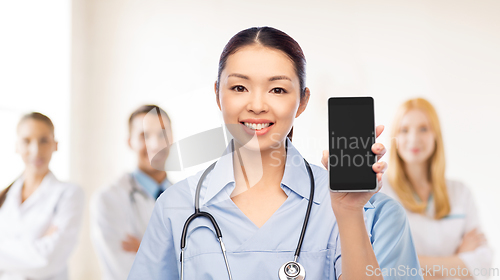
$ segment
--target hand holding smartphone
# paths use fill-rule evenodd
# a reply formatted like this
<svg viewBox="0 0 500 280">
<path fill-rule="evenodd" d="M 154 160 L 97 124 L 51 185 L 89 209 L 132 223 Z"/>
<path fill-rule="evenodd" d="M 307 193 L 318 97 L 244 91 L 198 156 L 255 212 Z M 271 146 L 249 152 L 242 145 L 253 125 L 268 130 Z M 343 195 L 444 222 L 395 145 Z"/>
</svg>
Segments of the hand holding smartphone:
<svg viewBox="0 0 500 280">
<path fill-rule="evenodd" d="M 377 156 L 372 152 L 371 148 L 375 141 L 374 101 L 372 97 L 332 97 L 328 99 L 329 131 L 329 156 L 328 160 L 329 182 L 331 192 L 376 192 L 378 189 L 378 183 L 375 170 L 373 171 L 372 166 L 377 160 Z"/>
</svg>

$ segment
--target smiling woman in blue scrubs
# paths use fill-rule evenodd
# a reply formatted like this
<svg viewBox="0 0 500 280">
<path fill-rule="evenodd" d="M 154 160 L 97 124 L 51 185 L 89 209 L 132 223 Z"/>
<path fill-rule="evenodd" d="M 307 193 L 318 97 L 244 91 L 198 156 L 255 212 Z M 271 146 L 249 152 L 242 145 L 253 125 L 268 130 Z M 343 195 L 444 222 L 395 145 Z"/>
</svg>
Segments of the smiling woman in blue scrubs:
<svg viewBox="0 0 500 280">
<path fill-rule="evenodd" d="M 214 215 L 222 232 L 233 279 L 278 279 L 278 271 L 283 264 L 293 259 L 308 204 L 310 189 L 310 180 L 303 158 L 291 142 L 293 121 L 306 109 L 310 93 L 305 84 L 305 58 L 299 45 L 285 33 L 270 27 L 243 29 L 227 43 L 220 58 L 218 78 L 215 84 L 216 102 L 234 138 L 214 167 L 202 183 L 200 197 L 200 210 Z M 298 261 L 304 268 L 308 279 L 383 279 L 379 272 L 385 272 L 385 279 L 418 279 L 419 265 L 404 210 L 400 204 L 380 193 L 329 193 L 327 170 L 322 167 L 311 165 L 316 187 L 309 222 Z M 128 279 L 179 279 L 181 266 L 179 257 L 181 236 L 185 221 L 194 211 L 194 194 L 202 171 L 168 188 L 158 200 Z M 212 225 L 208 219 L 198 218 L 189 225 L 184 256 L 184 279 L 229 279 L 224 260 Z M 372 166 L 380 182 L 387 163 L 379 162 Z M 380 158 L 385 152 L 384 145 L 377 143 L 371 148 Z M 322 162 L 326 166 L 328 154 L 325 150 Z M 377 136 L 384 130 L 381 126 L 377 128 Z"/>
</svg>

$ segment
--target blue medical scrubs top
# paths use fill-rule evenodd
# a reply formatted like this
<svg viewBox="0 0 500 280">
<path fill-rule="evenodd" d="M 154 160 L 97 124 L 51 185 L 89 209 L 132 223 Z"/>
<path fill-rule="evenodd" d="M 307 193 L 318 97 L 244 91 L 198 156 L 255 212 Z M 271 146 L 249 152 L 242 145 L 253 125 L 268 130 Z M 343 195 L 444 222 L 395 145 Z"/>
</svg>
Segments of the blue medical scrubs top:
<svg viewBox="0 0 500 280">
<path fill-rule="evenodd" d="M 285 262 L 293 260 L 294 254 L 302 227 L 310 193 L 310 180 L 302 157 L 287 137 L 288 149 L 285 168 L 281 186 L 288 198 L 260 229 L 233 203 L 230 196 L 235 186 L 231 149 L 231 143 L 203 182 L 200 195 L 200 210 L 211 213 L 217 221 L 221 230 L 233 279 L 278 279 L 278 270 Z M 168 188 L 158 199 L 130 273 L 128 279 L 156 279 L 169 280 L 180 279 L 180 238 L 185 221 L 194 211 L 194 195 L 198 181 L 204 171 L 200 171 Z M 341 265 L 342 261 L 338 227 L 332 208 L 328 183 L 328 172 L 322 167 L 311 164 L 316 186 L 310 218 L 298 261 L 305 267 L 306 279 L 337 279 L 342 273 Z M 400 204 L 382 193 L 376 193 L 365 206 L 365 225 L 380 267 L 394 270 L 398 268 L 420 270 L 419 264 L 405 212 Z M 228 279 L 225 263 L 212 224 L 206 218 L 198 218 L 189 225 L 185 252 L 184 275 L 185 279 Z M 412 277 L 385 277 L 385 279 L 423 279 L 419 275 Z M 360 268 L 367 270 L 367 274 L 374 273 L 374 269 Z"/>
</svg>

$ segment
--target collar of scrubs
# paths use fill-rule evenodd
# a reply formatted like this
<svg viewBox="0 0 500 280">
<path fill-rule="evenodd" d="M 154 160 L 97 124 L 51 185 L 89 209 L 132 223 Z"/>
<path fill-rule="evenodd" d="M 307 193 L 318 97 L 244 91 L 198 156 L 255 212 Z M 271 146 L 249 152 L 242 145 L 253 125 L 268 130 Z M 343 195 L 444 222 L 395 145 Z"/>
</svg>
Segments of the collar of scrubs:
<svg viewBox="0 0 500 280">
<path fill-rule="evenodd" d="M 37 199 L 45 190 L 49 186 L 53 184 L 54 180 L 57 180 L 54 174 L 50 171 L 45 175 L 37 189 L 32 193 L 28 199 L 21 204 L 21 200 L 20 200 L 22 189 L 23 184 L 24 186 L 24 175 L 21 175 L 15 182 L 12 187 L 12 194 L 14 198 L 20 198 L 15 200 L 16 205 L 23 207 L 21 208 L 26 208 L 33 204 Z"/>
<path fill-rule="evenodd" d="M 203 199 L 202 205 L 208 206 L 217 202 L 219 200 L 212 199 L 225 189 L 226 193 L 225 199 L 229 198 L 234 187 L 233 159 L 232 150 L 232 143 L 229 143 L 220 159 L 217 162 L 214 168 L 207 177 L 207 189 Z M 309 199 L 310 191 L 310 179 L 305 164 L 301 155 L 288 138 L 286 138 L 288 145 L 288 149 L 286 158 L 284 174 L 281 183 L 291 190 L 305 199 Z M 321 200 L 318 196 L 318 191 L 316 191 L 314 197 L 313 203 L 320 204 Z M 226 188 L 226 186 L 232 182 L 233 188 Z M 316 189 L 318 189 L 318 183 L 316 180 Z"/>
<path fill-rule="evenodd" d="M 433 196 L 432 192 L 431 192 L 428 198 L 426 208 L 425 210 L 427 215 L 432 217 L 434 214 Z M 414 199 L 420 203 L 422 203 L 423 202 L 416 192 L 411 193 L 413 194 Z"/>
<path fill-rule="evenodd" d="M 170 181 L 166 178 L 159 184 L 152 178 L 148 175 L 139 169 L 138 169 L 133 172 L 133 174 L 134 178 L 143 189 L 145 191 L 153 198 L 155 199 L 159 189 L 163 191 L 171 185 L 172 185 Z"/>
</svg>

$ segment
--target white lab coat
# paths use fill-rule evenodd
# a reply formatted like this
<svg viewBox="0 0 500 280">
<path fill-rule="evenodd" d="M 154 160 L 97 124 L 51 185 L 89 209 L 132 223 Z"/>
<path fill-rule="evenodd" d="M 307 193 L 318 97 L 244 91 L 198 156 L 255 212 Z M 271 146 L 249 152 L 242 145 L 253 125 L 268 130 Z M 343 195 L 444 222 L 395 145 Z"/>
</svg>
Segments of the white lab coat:
<svg viewBox="0 0 500 280">
<path fill-rule="evenodd" d="M 124 251 L 120 243 L 126 238 L 127 234 L 134 236 L 139 239 L 142 239 L 154 207 L 155 201 L 157 201 L 147 194 L 137 182 L 132 175 L 127 173 L 110 186 L 100 189 L 93 195 L 90 206 L 91 214 L 91 238 L 100 263 L 102 274 L 102 280 L 126 280 L 132 266 L 136 253 Z"/>
<path fill-rule="evenodd" d="M 77 241 L 84 208 L 84 194 L 82 189 L 73 184 L 60 182 L 50 171 L 44 178 L 38 188 L 25 202 L 21 204 L 21 194 L 24 181 L 23 177 L 16 180 L 8 192 L 4 203 L 0 210 L 0 280 L 23 280 L 32 279 L 59 280 L 68 279 L 67 270 L 67 261 Z M 57 231 L 47 236 L 43 236 L 51 226 L 57 227 Z"/>
<path fill-rule="evenodd" d="M 450 214 L 445 218 L 438 220 L 433 219 L 435 209 L 433 199 L 427 209 L 425 215 L 407 211 L 407 213 L 413 238 L 418 255 L 439 257 L 453 255 L 461 244 L 464 234 L 476 228 L 481 231 L 480 223 L 475 203 L 471 192 L 465 185 L 457 181 L 450 180 L 446 180 L 447 188 L 451 206 Z M 490 268 L 492 263 L 493 253 L 492 249 L 488 245 L 484 245 L 473 251 L 462 253 L 458 255 L 472 273 L 474 269 Z M 399 198 L 389 184 L 387 180 L 385 180 L 381 191 L 399 201 Z M 488 277 L 480 276 L 473 279 L 488 279 Z M 445 279 L 455 279 L 453 277 Z"/>
</svg>

